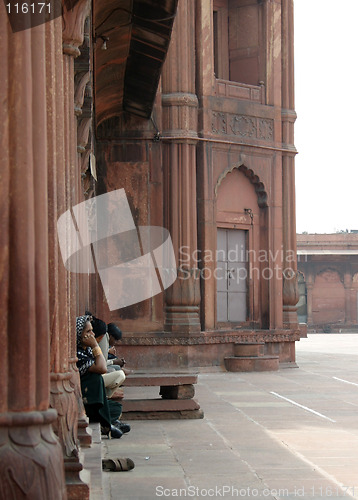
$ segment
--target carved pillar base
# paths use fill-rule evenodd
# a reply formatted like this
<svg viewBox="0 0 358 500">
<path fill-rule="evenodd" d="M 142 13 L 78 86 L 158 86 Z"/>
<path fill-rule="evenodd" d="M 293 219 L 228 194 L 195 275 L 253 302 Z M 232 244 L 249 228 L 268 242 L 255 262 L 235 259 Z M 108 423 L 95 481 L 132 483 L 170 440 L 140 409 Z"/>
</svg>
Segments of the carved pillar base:
<svg viewBox="0 0 358 500">
<path fill-rule="evenodd" d="M 74 456 L 72 457 L 66 457 L 64 461 L 65 465 L 65 473 L 67 493 L 68 500 L 89 500 L 90 492 L 90 488 L 89 484 L 83 481 L 80 476 L 80 472 L 82 471 L 83 467 L 78 456 Z"/>
<path fill-rule="evenodd" d="M 0 418 L 0 461 L 3 465 L 0 480 L 0 498 L 8 500 L 63 500 L 67 498 L 64 478 L 62 449 L 58 439 L 52 430 L 52 424 L 56 419 L 56 411 L 51 409 L 46 411 L 41 411 L 2 414 Z"/>
<path fill-rule="evenodd" d="M 199 317 L 199 306 L 166 306 L 166 312 L 165 331 L 169 332 L 186 333 L 191 333 L 200 332 L 201 328 Z"/>
<path fill-rule="evenodd" d="M 89 485 L 83 482 L 79 474 L 83 467 L 80 461 L 77 443 L 77 432 L 79 408 L 78 399 L 71 380 L 79 374 L 72 371 L 65 373 L 51 373 L 51 382 L 50 401 L 51 407 L 56 409 L 58 415 L 54 425 L 54 429 L 60 440 L 63 446 L 63 454 L 66 486 L 68 499 L 84 499 L 89 498 Z"/>
<path fill-rule="evenodd" d="M 63 449 L 64 457 L 70 456 L 77 451 L 77 431 L 78 405 L 73 388 L 70 386 L 71 372 L 65 373 L 51 373 L 50 378 L 51 383 L 50 388 L 50 406 L 57 411 L 57 418 L 54 424 L 54 430 L 63 445 Z"/>
<path fill-rule="evenodd" d="M 200 286 L 198 278 L 199 274 L 197 269 L 178 269 L 178 277 L 175 283 L 170 288 L 167 293 L 167 303 L 165 309 L 165 331 L 179 333 L 195 333 L 201 331 L 200 314 Z"/>
<path fill-rule="evenodd" d="M 287 306 L 283 306 L 283 324 L 284 328 L 291 329 L 298 329 L 298 325 L 297 308 L 296 306 L 291 306 L 285 305 Z"/>
<path fill-rule="evenodd" d="M 78 422 L 78 437 L 79 443 L 81 447 L 90 447 L 92 444 L 92 434 L 91 430 L 89 426 L 89 421 L 85 414 L 84 415 L 79 417 Z"/>
</svg>

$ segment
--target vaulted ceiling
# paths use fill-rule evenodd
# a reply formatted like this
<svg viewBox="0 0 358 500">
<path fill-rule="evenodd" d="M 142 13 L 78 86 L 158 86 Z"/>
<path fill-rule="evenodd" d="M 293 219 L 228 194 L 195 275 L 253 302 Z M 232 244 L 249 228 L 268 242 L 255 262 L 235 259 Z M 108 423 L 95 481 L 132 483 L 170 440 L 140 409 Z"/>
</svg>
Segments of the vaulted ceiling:
<svg viewBox="0 0 358 500">
<path fill-rule="evenodd" d="M 94 59 L 94 80 L 96 125 L 111 117 L 120 115 L 124 111 L 146 118 L 150 117 L 157 89 L 162 67 L 168 50 L 178 0 L 94 0 L 93 25 L 95 42 Z"/>
</svg>

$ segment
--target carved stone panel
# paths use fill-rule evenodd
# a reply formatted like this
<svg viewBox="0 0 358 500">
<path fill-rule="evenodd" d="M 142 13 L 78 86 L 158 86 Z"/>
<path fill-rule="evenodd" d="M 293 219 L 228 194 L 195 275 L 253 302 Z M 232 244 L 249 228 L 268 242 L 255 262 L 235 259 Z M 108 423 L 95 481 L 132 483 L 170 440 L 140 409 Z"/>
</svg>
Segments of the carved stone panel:
<svg viewBox="0 0 358 500">
<path fill-rule="evenodd" d="M 243 139 L 257 139 L 265 141 L 274 141 L 274 123 L 273 119 L 261 118 L 246 115 L 234 114 L 216 111 L 212 111 L 212 124 L 211 129 L 214 134 L 233 136 Z"/>
</svg>

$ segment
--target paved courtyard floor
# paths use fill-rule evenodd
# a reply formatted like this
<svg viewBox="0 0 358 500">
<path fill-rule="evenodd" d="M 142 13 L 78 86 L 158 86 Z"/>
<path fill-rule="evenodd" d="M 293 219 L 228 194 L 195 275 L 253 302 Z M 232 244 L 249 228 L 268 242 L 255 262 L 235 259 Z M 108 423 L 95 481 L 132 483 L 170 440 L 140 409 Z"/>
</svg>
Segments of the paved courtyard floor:
<svg viewBox="0 0 358 500">
<path fill-rule="evenodd" d="M 358 498 L 358 334 L 311 334 L 296 344 L 298 368 L 282 369 L 277 372 L 245 373 L 211 372 L 200 373 L 195 395 L 206 415 L 203 420 L 132 421 L 132 431 L 118 440 L 102 440 L 103 457 L 131 457 L 135 463 L 135 469 L 129 472 L 104 473 L 102 498 L 129 500 L 152 500 L 160 498 L 201 498 L 277 499 L 341 499 Z"/>
</svg>

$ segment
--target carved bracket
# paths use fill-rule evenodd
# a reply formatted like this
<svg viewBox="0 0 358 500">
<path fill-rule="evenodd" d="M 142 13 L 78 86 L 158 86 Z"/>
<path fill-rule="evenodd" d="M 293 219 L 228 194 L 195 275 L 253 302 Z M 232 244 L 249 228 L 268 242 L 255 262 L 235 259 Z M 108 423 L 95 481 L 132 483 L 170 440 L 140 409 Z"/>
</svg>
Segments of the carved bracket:
<svg viewBox="0 0 358 500">
<path fill-rule="evenodd" d="M 63 10 L 63 50 L 64 54 L 76 57 L 80 55 L 79 45 L 82 45 L 84 38 L 84 31 L 85 19 L 89 16 L 91 7 L 91 0 L 79 0 L 77 4 L 72 8 L 68 8 L 68 6 L 64 5 Z"/>
</svg>

